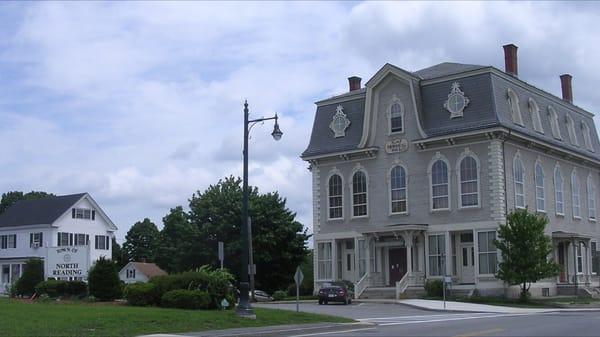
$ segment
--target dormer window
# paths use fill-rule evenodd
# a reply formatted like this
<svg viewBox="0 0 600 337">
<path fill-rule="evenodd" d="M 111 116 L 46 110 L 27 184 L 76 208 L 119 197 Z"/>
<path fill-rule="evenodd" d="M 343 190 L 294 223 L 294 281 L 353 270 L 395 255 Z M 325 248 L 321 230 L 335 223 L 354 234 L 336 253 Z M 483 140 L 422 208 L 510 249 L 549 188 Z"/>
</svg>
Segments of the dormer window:
<svg viewBox="0 0 600 337">
<path fill-rule="evenodd" d="M 95 220 L 95 210 L 93 210 L 82 208 L 73 208 L 72 211 L 72 218 L 75 219 L 80 219 Z"/>
<path fill-rule="evenodd" d="M 542 134 L 544 133 L 539 113 L 539 107 L 535 101 L 533 99 L 529 98 L 528 102 L 530 114 L 531 114 L 532 122 L 535 131 Z"/>
<path fill-rule="evenodd" d="M 551 126 L 551 129 L 553 137 L 557 139 L 562 140 L 562 139 L 559 126 L 558 115 L 554 108 L 552 106 L 548 106 L 548 114 Z"/>
<path fill-rule="evenodd" d="M 579 146 L 579 145 L 576 134 L 575 133 L 575 129 L 574 122 L 570 115 L 566 114 L 565 120 L 567 127 L 570 143 L 575 146 Z"/>
<path fill-rule="evenodd" d="M 512 121 L 516 124 L 522 126 L 524 125 L 522 119 L 521 113 L 519 105 L 519 100 L 518 96 L 512 89 L 508 88 L 507 93 L 507 95 L 509 107 L 511 113 Z"/>
<path fill-rule="evenodd" d="M 398 100 L 394 100 L 393 104 L 390 106 L 390 110 L 389 114 L 390 118 L 390 133 L 400 133 L 404 131 L 403 127 L 404 125 L 403 116 L 404 118 L 404 110 L 402 104 Z"/>
<path fill-rule="evenodd" d="M 581 124 L 581 128 L 584 140 L 585 147 L 589 150 L 589 151 L 594 152 L 594 149 L 591 140 L 590 128 L 589 127 L 586 123 L 582 121 Z"/>
</svg>

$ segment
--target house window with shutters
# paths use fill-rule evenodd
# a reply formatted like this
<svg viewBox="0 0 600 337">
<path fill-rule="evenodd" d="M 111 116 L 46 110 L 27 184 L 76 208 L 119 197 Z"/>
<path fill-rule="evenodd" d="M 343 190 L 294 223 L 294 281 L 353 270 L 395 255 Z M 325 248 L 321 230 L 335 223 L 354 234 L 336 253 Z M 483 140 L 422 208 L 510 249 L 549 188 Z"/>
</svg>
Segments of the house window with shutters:
<svg viewBox="0 0 600 337">
<path fill-rule="evenodd" d="M 43 232 L 38 232 L 34 233 L 30 233 L 30 247 L 34 248 L 41 247 L 42 247 L 43 243 Z"/>
<path fill-rule="evenodd" d="M 72 218 L 76 219 L 80 219 L 95 220 L 95 210 L 88 209 L 82 208 L 73 208 L 72 211 Z"/>
<path fill-rule="evenodd" d="M 109 240 L 110 240 L 109 236 L 100 235 L 96 235 L 95 238 L 95 249 L 100 250 L 109 250 Z"/>
</svg>

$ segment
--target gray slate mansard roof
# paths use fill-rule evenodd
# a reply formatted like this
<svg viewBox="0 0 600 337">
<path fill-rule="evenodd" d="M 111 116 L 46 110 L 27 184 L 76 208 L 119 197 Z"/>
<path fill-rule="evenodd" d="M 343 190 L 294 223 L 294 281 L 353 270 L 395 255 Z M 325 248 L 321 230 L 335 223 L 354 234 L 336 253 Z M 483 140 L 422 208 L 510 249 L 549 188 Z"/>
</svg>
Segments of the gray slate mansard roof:
<svg viewBox="0 0 600 337">
<path fill-rule="evenodd" d="M 490 66 L 463 64 L 446 62 L 416 71 L 412 75 L 422 80 L 441 79 L 448 76 L 457 75 L 447 81 L 419 85 L 421 98 L 418 102 L 422 126 L 427 138 L 495 127 L 504 127 L 529 137 L 542 140 L 555 146 L 564 148 L 596 160 L 600 160 L 600 145 L 593 119 L 579 108 L 555 96 L 516 78 L 517 83 L 512 83 L 492 71 L 504 72 Z M 366 97 L 363 89 L 330 98 L 319 102 L 316 113 L 310 142 L 302 157 L 308 157 L 352 150 L 356 150 L 361 139 Z M 470 100 L 462 118 L 450 119 L 448 111 L 443 107 L 453 82 L 459 82 L 461 89 Z M 342 105 L 351 122 L 344 137 L 335 139 L 329 127 L 337 105 Z M 507 91 L 509 87 L 519 95 L 519 104 L 524 126 L 513 123 L 507 97 Z M 529 97 L 537 102 L 544 134 L 534 131 L 528 105 Z M 555 109 L 559 116 L 560 132 L 563 140 L 554 139 L 547 114 L 549 104 Z M 565 119 L 568 113 L 575 123 L 579 146 L 570 145 Z M 586 149 L 579 127 L 583 120 L 590 129 L 592 144 L 595 152 L 591 152 Z M 486 69 L 490 70 L 459 78 L 455 78 L 462 73 Z M 336 102 L 328 105 L 327 101 L 336 99 Z M 340 102 L 345 96 L 349 96 L 347 101 Z"/>
<path fill-rule="evenodd" d="M 76 194 L 50 197 L 37 200 L 22 200 L 17 202 L 0 215 L 0 227 L 7 227 L 33 225 L 47 224 L 48 225 L 54 223 L 60 216 L 66 212 L 87 193 Z"/>
</svg>

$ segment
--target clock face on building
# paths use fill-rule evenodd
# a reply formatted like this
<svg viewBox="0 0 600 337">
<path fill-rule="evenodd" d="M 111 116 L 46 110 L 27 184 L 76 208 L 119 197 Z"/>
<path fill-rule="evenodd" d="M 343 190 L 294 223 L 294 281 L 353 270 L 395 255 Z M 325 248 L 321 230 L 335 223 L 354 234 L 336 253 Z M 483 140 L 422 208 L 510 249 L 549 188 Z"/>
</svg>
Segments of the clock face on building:
<svg viewBox="0 0 600 337">
<path fill-rule="evenodd" d="M 336 138 L 345 136 L 345 132 L 348 127 L 351 124 L 346 115 L 343 111 L 343 107 L 339 104 L 336 109 L 336 113 L 335 113 L 329 126 L 334 133 L 334 137 Z"/>
<path fill-rule="evenodd" d="M 444 103 L 444 107 L 451 113 L 450 118 L 462 117 L 464 109 L 466 108 L 469 103 L 469 99 L 465 95 L 460 89 L 460 85 L 458 82 L 454 82 L 451 87 L 451 91 L 446 102 Z"/>
</svg>

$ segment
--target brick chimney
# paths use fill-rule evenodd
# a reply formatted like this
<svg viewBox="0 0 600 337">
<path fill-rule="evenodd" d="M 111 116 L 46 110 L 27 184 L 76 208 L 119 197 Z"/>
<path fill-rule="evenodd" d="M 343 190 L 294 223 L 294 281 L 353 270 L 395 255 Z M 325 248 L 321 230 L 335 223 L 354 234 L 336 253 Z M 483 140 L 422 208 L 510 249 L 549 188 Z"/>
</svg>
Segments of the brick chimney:
<svg viewBox="0 0 600 337">
<path fill-rule="evenodd" d="M 562 74 L 564 75 L 560 75 L 562 94 L 562 99 L 570 103 L 573 103 L 572 84 L 572 76 L 569 74 Z"/>
<path fill-rule="evenodd" d="M 356 76 L 353 76 L 348 78 L 349 84 L 349 91 L 359 90 L 361 87 L 361 78 Z"/>
<path fill-rule="evenodd" d="M 517 51 L 518 47 L 513 44 L 508 44 L 503 46 L 505 57 L 505 72 L 517 78 L 518 74 Z"/>
</svg>

